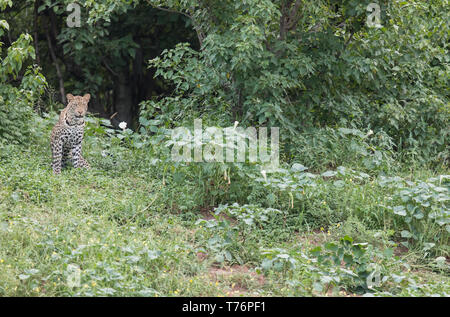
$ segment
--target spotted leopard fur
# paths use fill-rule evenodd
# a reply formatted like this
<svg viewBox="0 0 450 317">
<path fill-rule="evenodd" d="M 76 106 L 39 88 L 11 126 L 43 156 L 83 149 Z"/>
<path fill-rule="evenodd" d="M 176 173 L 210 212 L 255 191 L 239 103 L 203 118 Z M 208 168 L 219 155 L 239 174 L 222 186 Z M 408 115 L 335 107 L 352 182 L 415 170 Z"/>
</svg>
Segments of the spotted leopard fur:
<svg viewBox="0 0 450 317">
<path fill-rule="evenodd" d="M 63 167 L 66 166 L 68 160 L 70 159 L 75 168 L 90 168 L 89 164 L 81 155 L 83 136 L 85 124 L 85 118 L 90 98 L 90 93 L 83 96 L 74 96 L 71 94 L 67 95 L 68 104 L 61 112 L 58 123 L 54 127 L 52 131 L 51 138 L 52 162 L 53 174 L 60 174 Z"/>
</svg>

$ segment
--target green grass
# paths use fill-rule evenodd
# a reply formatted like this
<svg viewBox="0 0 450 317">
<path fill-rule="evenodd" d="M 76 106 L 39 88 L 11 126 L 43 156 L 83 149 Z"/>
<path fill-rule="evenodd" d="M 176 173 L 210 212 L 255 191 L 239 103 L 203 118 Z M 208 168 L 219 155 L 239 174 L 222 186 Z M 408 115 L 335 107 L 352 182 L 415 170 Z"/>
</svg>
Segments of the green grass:
<svg viewBox="0 0 450 317">
<path fill-rule="evenodd" d="M 448 295 L 450 282 L 448 265 L 448 248 L 442 247 L 439 254 L 425 257 L 419 249 L 405 249 L 400 243 L 395 218 L 379 206 L 388 203 L 393 190 L 379 187 L 373 181 L 359 182 L 346 177 L 342 186 L 332 187 L 329 180 L 321 180 L 317 188 L 307 189 L 304 197 L 295 199 L 292 206 L 285 194 L 270 189 L 242 183 L 253 203 L 268 193 L 274 195 L 273 206 L 283 213 L 250 225 L 228 213 L 211 216 L 212 206 L 207 206 L 196 196 L 202 193 L 194 177 L 178 182 L 172 181 L 170 168 L 164 174 L 157 165 L 151 165 L 152 156 L 144 151 L 130 150 L 116 145 L 106 144 L 107 140 L 89 135 L 83 152 L 92 165 L 92 170 L 65 169 L 60 176 L 53 176 L 50 167 L 50 151 L 45 139 L 36 143 L 23 146 L 0 146 L 0 296 L 303 296 L 351 296 L 364 293 L 357 290 L 358 280 L 336 271 L 339 266 L 321 263 L 308 252 L 320 245 L 325 253 L 327 243 L 338 242 L 343 236 L 351 236 L 355 242 L 367 242 L 369 246 L 366 257 L 379 265 L 384 276 L 390 277 L 373 293 L 387 296 Z M 80 284 L 74 287 L 69 286 L 73 264 L 80 269 Z M 432 171 L 419 171 L 403 177 L 424 179 L 434 175 Z M 446 264 L 435 262 L 438 255 L 447 256 Z M 102 157 L 101 149 L 108 149 L 114 156 Z M 353 262 L 352 270 L 360 269 L 362 264 Z M 244 207 L 241 212 L 247 213 L 252 207 Z M 329 281 L 336 273 L 339 281 Z M 268 205 L 261 200 L 260 206 Z"/>
</svg>

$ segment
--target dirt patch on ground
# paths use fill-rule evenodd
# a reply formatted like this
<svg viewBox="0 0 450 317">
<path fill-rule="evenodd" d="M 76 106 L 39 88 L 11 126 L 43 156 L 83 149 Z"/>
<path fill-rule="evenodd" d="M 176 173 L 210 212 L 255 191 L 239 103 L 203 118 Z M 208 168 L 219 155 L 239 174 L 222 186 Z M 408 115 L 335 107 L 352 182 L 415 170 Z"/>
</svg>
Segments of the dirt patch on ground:
<svg viewBox="0 0 450 317">
<path fill-rule="evenodd" d="M 229 289 L 227 292 L 227 295 L 232 296 L 255 296 L 255 294 L 249 292 L 251 288 L 258 288 L 262 287 L 265 283 L 265 279 L 263 275 L 257 273 L 250 268 L 246 266 L 242 265 L 233 265 L 229 267 L 223 267 L 219 268 L 215 267 L 211 267 L 209 270 L 209 274 L 211 277 L 211 279 L 217 283 L 227 284 Z"/>
<path fill-rule="evenodd" d="M 209 207 L 207 208 L 203 208 L 200 210 L 200 214 L 201 214 L 203 219 L 208 220 L 216 219 L 215 215 L 214 214 L 214 207 Z M 228 221 L 232 224 L 235 224 L 237 220 L 224 214 L 219 214 L 218 217 L 219 220 L 223 220 L 224 219 Z"/>
<path fill-rule="evenodd" d="M 200 211 L 200 215 L 201 213 L 203 219 L 208 220 L 210 220 L 215 219 L 213 215 L 214 211 L 214 207 L 210 206 L 211 207 L 201 207 Z"/>
<path fill-rule="evenodd" d="M 394 250 L 394 255 L 396 256 L 400 256 L 407 253 L 409 250 L 408 248 L 403 245 L 399 243 L 397 247 Z"/>
<path fill-rule="evenodd" d="M 208 258 L 208 254 L 204 252 L 197 252 L 196 255 L 199 261 L 203 261 Z"/>
<path fill-rule="evenodd" d="M 311 247 L 319 246 L 323 245 L 326 241 L 327 240 L 325 235 L 322 231 L 318 230 L 316 231 L 318 232 L 314 231 L 313 233 L 307 233 L 299 234 L 295 235 L 295 238 L 303 245 Z"/>
</svg>

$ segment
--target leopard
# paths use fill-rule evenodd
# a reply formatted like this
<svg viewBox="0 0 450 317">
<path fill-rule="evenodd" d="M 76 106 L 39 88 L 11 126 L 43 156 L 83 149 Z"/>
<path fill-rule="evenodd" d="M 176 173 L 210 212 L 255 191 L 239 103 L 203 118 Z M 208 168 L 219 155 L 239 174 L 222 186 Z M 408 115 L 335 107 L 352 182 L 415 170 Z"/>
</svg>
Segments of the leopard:
<svg viewBox="0 0 450 317">
<path fill-rule="evenodd" d="M 59 120 L 52 129 L 51 137 L 52 167 L 53 173 L 56 175 L 61 174 L 61 170 L 66 167 L 70 160 L 74 168 L 84 168 L 89 169 L 90 165 L 81 154 L 82 150 L 82 144 L 84 135 L 85 119 L 88 107 L 88 103 L 91 97 L 90 93 L 83 96 L 75 96 L 71 94 L 66 94 L 67 106 L 60 112 Z"/>
</svg>

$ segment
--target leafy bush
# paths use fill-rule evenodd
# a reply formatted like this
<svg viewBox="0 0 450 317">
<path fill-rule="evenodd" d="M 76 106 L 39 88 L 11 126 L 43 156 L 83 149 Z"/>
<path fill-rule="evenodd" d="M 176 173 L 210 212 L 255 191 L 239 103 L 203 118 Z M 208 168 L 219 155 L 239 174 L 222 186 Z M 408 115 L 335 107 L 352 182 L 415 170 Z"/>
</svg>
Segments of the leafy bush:
<svg viewBox="0 0 450 317">
<path fill-rule="evenodd" d="M 333 168 L 344 165 L 348 162 L 352 162 L 352 167 L 361 169 L 369 172 L 372 174 L 394 172 L 398 167 L 395 161 L 397 156 L 394 150 L 394 144 L 391 138 L 387 134 L 382 131 L 375 133 L 371 130 L 364 132 L 358 129 L 340 128 L 336 129 L 328 128 L 311 128 L 299 134 L 297 138 L 290 145 L 290 159 L 301 162 L 313 170 L 324 170 L 328 168 Z"/>
<path fill-rule="evenodd" d="M 395 192 L 392 198 L 392 204 L 389 208 L 401 222 L 397 226 L 397 230 L 400 231 L 401 238 L 407 239 L 402 242 L 406 247 L 420 247 L 425 257 L 438 253 L 448 255 L 450 250 L 448 249 L 450 233 L 450 210 L 448 206 L 450 188 L 448 180 L 449 176 L 441 175 L 443 176 L 432 178 L 425 182 L 421 181 L 417 182 L 406 181 L 395 188 Z"/>
<path fill-rule="evenodd" d="M 157 1 L 156 5 L 166 4 L 176 10 L 192 15 L 203 48 L 197 53 L 186 44 L 180 44 L 149 62 L 149 66 L 156 69 L 155 75 L 173 84 L 174 95 L 145 103 L 170 121 L 183 122 L 186 118 L 205 115 L 216 119 L 216 123 L 226 124 L 238 119 L 244 125 L 265 125 L 282 127 L 285 141 L 291 141 L 293 149 L 299 131 L 307 131 L 312 127 L 355 127 L 359 129 L 372 129 L 387 151 L 398 150 L 405 153 L 402 159 L 439 164 L 448 160 L 447 129 L 449 117 L 448 96 L 445 88 L 449 70 L 449 59 L 446 49 L 449 35 L 444 3 L 437 1 L 426 2 L 414 1 L 405 6 L 402 2 L 382 2 L 383 28 L 365 28 L 367 1 L 350 0 L 338 5 L 314 1 L 301 2 L 300 14 L 295 14 L 299 7 L 290 2 L 290 6 L 276 1 L 249 1 L 242 3 L 219 3 L 211 5 Z M 369 151 L 353 149 L 351 153 L 366 156 L 370 153 L 376 157 L 372 160 L 366 158 L 364 163 L 369 169 L 381 164 L 390 165 L 389 161 L 382 162 L 380 156 L 389 153 L 377 150 Z M 284 19 L 294 19 L 291 26 L 279 22 Z M 148 112 L 143 112 L 144 118 L 151 119 Z M 334 142 L 334 135 L 326 141 Z"/>
<path fill-rule="evenodd" d="M 274 273 L 276 278 L 281 279 L 285 284 L 290 286 L 290 294 L 296 296 L 306 292 L 318 295 L 342 295 L 348 293 L 354 293 L 366 296 L 429 296 L 433 294 L 437 296 L 447 296 L 449 288 L 441 283 L 431 284 L 423 284 L 416 278 L 410 274 L 410 265 L 395 257 L 392 248 L 379 249 L 367 243 L 355 243 L 351 237 L 346 236 L 336 241 L 331 241 L 307 250 L 299 246 L 287 250 L 280 248 L 267 249 L 262 251 L 262 260 L 258 269 L 268 276 Z"/>
<path fill-rule="evenodd" d="M 8 48 L 6 56 L 0 59 L 1 66 L 0 71 L 0 137 L 10 142 L 15 143 L 23 142 L 29 138 L 31 134 L 31 128 L 34 123 L 33 110 L 31 105 L 38 100 L 43 93 L 47 84 L 45 78 L 39 73 L 39 69 L 33 66 L 28 67 L 18 85 L 13 85 L 12 82 L 16 79 L 24 64 L 28 58 L 35 58 L 34 48 L 32 46 L 32 37 L 28 34 L 21 34 L 19 38 Z M 9 26 L 5 20 L 0 20 L 0 36 L 4 35 L 4 29 L 8 30 Z M 0 41 L 0 54 L 2 44 Z"/>
<path fill-rule="evenodd" d="M 265 224 L 272 219 L 272 222 L 274 218 L 284 214 L 282 211 L 272 208 L 262 208 L 258 206 L 252 205 L 245 205 L 241 206 L 235 202 L 232 206 L 222 205 L 215 209 L 215 215 L 225 214 L 231 217 L 236 218 L 239 224 L 245 224 L 244 228 L 245 227 L 249 227 L 258 226 L 262 228 L 264 223 Z"/>
<path fill-rule="evenodd" d="M 206 240 L 206 249 L 214 255 L 214 259 L 217 263 L 222 264 L 226 262 L 230 264 L 237 263 L 242 264 L 245 262 L 257 260 L 259 251 L 256 245 L 259 237 L 267 231 L 273 230 L 278 217 L 284 214 L 282 211 L 271 208 L 264 208 L 253 205 L 245 205 L 241 206 L 236 203 L 230 206 L 226 205 L 222 205 L 215 209 L 214 218 L 210 220 L 200 219 L 195 223 L 200 227 L 202 235 L 202 240 Z"/>
</svg>

